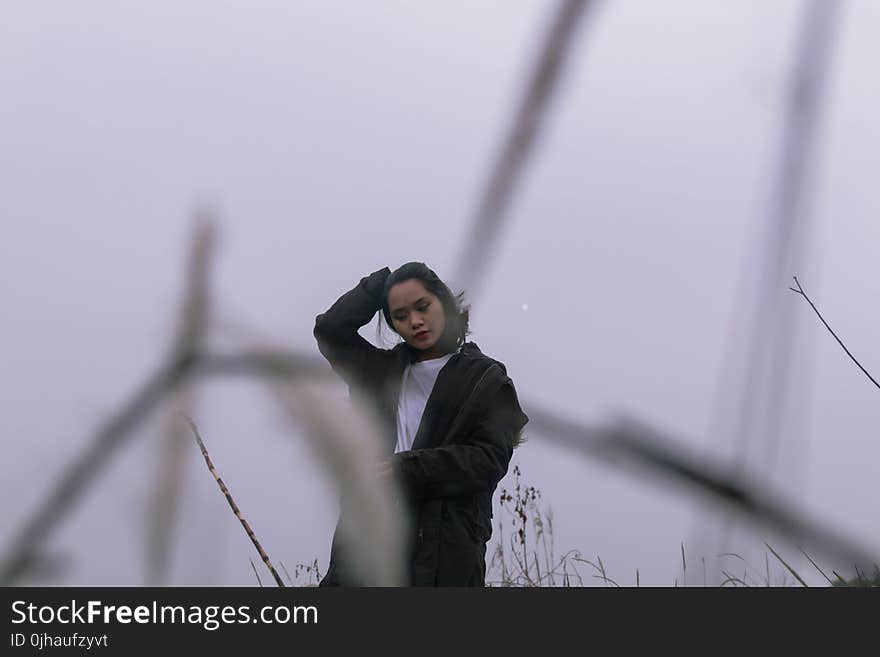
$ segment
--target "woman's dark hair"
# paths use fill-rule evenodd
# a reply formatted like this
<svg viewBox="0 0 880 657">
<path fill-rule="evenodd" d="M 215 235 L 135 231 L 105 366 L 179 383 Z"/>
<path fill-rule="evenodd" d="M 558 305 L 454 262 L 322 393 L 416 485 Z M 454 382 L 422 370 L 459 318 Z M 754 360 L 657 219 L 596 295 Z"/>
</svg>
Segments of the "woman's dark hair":
<svg viewBox="0 0 880 657">
<path fill-rule="evenodd" d="M 455 296 L 450 289 L 424 262 L 409 262 L 394 270 L 386 279 L 382 296 L 382 312 L 387 325 L 394 331 L 388 303 L 388 293 L 394 285 L 413 279 L 419 280 L 425 288 L 439 299 L 444 310 L 446 324 L 444 332 L 437 344 L 438 348 L 445 353 L 456 350 L 463 345 L 469 332 L 469 305 L 464 305 L 464 291 Z"/>
</svg>

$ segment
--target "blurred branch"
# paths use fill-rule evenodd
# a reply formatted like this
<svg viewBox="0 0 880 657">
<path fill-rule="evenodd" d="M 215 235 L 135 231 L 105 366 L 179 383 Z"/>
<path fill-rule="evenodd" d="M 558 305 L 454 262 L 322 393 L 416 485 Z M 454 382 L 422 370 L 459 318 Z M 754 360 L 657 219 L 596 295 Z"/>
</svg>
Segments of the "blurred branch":
<svg viewBox="0 0 880 657">
<path fill-rule="evenodd" d="M 557 443 L 619 467 L 634 465 L 648 469 L 703 493 L 737 511 L 756 524 L 773 529 L 796 544 L 806 544 L 828 556 L 846 563 L 869 564 L 876 562 L 868 552 L 854 543 L 811 520 L 755 482 L 747 482 L 717 464 L 696 457 L 679 444 L 651 428 L 630 419 L 624 419 L 614 424 L 596 427 L 583 426 L 537 408 L 534 404 L 528 403 L 530 421 L 533 431 Z"/>
<path fill-rule="evenodd" d="M 684 449 L 656 431 L 630 420 L 608 427 L 585 427 L 544 411 L 533 404 L 527 403 L 534 432 L 552 441 L 594 458 L 618 465 L 639 465 L 708 494 L 717 501 L 728 504 L 756 523 L 772 528 L 796 543 L 810 546 L 826 555 L 848 563 L 869 564 L 874 562 L 861 548 L 812 522 L 765 491 L 741 481 L 716 465 L 687 454 Z M 25 574 L 32 557 L 100 473 L 114 451 L 121 447 L 139 424 L 163 397 L 189 376 L 257 375 L 280 380 L 309 380 L 318 377 L 330 379 L 327 366 L 312 356 L 263 349 L 233 354 L 207 355 L 185 354 L 150 378 L 126 406 L 101 427 L 89 445 L 64 471 L 52 490 L 25 525 L 0 567 L 0 585 L 8 586 Z"/>
<path fill-rule="evenodd" d="M 316 378 L 294 380 L 283 377 L 263 379 L 279 402 L 287 419 L 304 430 L 315 459 L 323 465 L 332 480 L 343 485 L 341 490 L 345 511 L 337 525 L 338 534 L 334 540 L 352 545 L 351 564 L 353 578 L 368 586 L 399 586 L 407 579 L 402 551 L 404 542 L 402 521 L 407 510 L 393 498 L 400 494 L 395 479 L 377 479 L 374 464 L 383 458 L 383 428 L 373 408 L 360 404 L 351 395 L 349 404 L 334 402 L 328 390 L 319 390 Z M 277 355 L 284 353 L 284 348 L 270 337 L 238 322 L 215 322 L 216 327 L 235 337 L 244 345 L 245 353 Z M 228 373 L 235 364 L 234 356 L 217 363 Z M 316 562 L 306 570 L 314 569 L 317 579 L 321 579 Z M 327 365 L 322 361 L 315 367 Z"/>
<path fill-rule="evenodd" d="M 341 512 L 334 541 L 342 546 L 347 555 L 344 567 L 363 586 L 403 586 L 408 580 L 404 550 L 404 525 L 409 508 L 398 502 L 400 493 L 396 479 L 378 477 L 374 466 L 386 455 L 383 450 L 383 429 L 371 408 L 357 404 L 354 398 L 344 405 L 332 400 L 327 390 L 321 390 L 311 381 L 278 381 L 271 387 L 288 419 L 305 429 L 309 445 L 316 460 L 326 469 L 332 480 L 340 484 Z"/>
<path fill-rule="evenodd" d="M 731 399 L 726 384 L 718 397 L 718 413 L 732 401 L 736 419 L 716 427 L 712 433 L 731 441 L 735 467 L 767 482 L 772 481 L 780 456 L 790 402 L 797 329 L 792 307 L 778 304 L 777 287 L 803 260 L 814 220 L 811 204 L 812 179 L 817 171 L 818 133 L 826 100 L 836 36 L 845 2 L 841 1 L 805 0 L 800 6 L 791 70 L 785 82 L 784 102 L 781 107 L 781 133 L 766 221 L 760 222 L 764 229 L 757 269 L 751 261 L 743 260 L 743 274 L 756 272 L 756 290 L 743 354 L 730 354 L 738 362 L 729 364 L 741 372 Z M 732 519 L 722 517 L 716 552 L 724 551 L 733 530 Z M 807 376 L 798 381 L 802 387 L 812 384 Z M 728 380 L 729 368 L 722 368 L 722 381 Z M 785 459 L 790 468 L 794 459 Z"/>
<path fill-rule="evenodd" d="M 254 545 L 263 561 L 274 578 L 279 587 L 285 588 L 284 584 L 270 560 L 267 554 L 259 542 L 249 524 L 243 517 L 229 490 L 217 472 L 210 457 L 199 431 L 194 421 L 190 418 L 186 416 L 186 420 L 192 430 L 207 466 L 227 500 L 235 515 L 239 520 L 251 541 Z"/>
<path fill-rule="evenodd" d="M 180 382 L 192 365 L 192 358 L 182 358 L 165 366 L 150 378 L 126 405 L 100 428 L 82 452 L 67 466 L 37 510 L 26 522 L 20 533 L 13 541 L 9 556 L 0 563 L 0 585 L 9 586 L 27 571 L 34 554 L 55 528 L 68 514 L 93 480 L 100 474 L 110 457 L 162 398 Z"/>
<path fill-rule="evenodd" d="M 189 443 L 186 434 L 186 427 L 179 420 L 180 415 L 193 415 L 194 391 L 190 385 L 180 385 L 175 391 L 165 418 L 159 450 L 154 486 L 147 516 L 147 566 L 146 581 L 148 585 L 163 585 L 167 579 L 171 547 L 186 471 L 186 456 Z M 198 217 L 189 260 L 187 282 L 176 333 L 171 348 L 172 359 L 187 353 L 199 352 L 209 321 L 209 295 L 208 291 L 209 265 L 216 237 L 216 227 L 205 212 Z"/>
<path fill-rule="evenodd" d="M 796 293 L 801 295 L 809 304 L 827 329 L 846 353 L 852 360 L 871 381 L 876 387 L 880 388 L 880 385 L 867 370 L 863 367 L 829 325 L 810 298 L 803 289 L 796 276 L 793 276 L 797 289 L 789 287 L 789 289 Z"/>
<path fill-rule="evenodd" d="M 457 268 L 456 285 L 467 289 L 472 300 L 477 297 L 479 286 L 490 263 L 492 250 L 497 243 L 504 215 L 509 205 L 522 171 L 537 140 L 540 127 L 558 83 L 562 67 L 572 41 L 576 26 L 587 5 L 592 3 L 588 0 L 562 0 L 548 32 L 541 46 L 539 58 L 526 85 L 525 92 L 497 158 L 480 201 Z"/>
<path fill-rule="evenodd" d="M 84 448 L 65 468 L 37 509 L 25 522 L 0 564 L 0 586 L 9 586 L 26 572 L 39 548 L 80 500 L 85 492 L 101 473 L 111 458 L 131 437 L 136 429 L 156 406 L 191 375 L 259 375 L 275 378 L 321 377 L 329 379 L 331 372 L 324 362 L 312 356 L 291 352 L 277 353 L 263 351 L 214 356 L 191 353 L 181 354 L 152 375 L 123 407 L 103 424 Z"/>
</svg>

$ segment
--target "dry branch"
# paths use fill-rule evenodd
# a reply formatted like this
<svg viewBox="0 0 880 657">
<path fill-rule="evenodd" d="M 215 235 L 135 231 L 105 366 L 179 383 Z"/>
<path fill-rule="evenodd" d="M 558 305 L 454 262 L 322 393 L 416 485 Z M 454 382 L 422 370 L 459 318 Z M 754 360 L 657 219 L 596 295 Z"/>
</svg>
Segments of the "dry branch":
<svg viewBox="0 0 880 657">
<path fill-rule="evenodd" d="M 234 513 L 239 520 L 263 561 L 273 576 L 278 586 L 284 588 L 285 585 L 272 564 L 267 554 L 259 542 L 249 524 L 242 515 L 229 490 L 217 472 L 207 450 L 196 425 L 192 419 L 188 417 L 186 419 L 195 436 L 196 440 L 209 470 L 214 477 L 221 491 L 224 495 Z"/>
<path fill-rule="evenodd" d="M 184 354 L 163 366 L 149 378 L 125 405 L 102 424 L 80 453 L 76 455 L 60 474 L 50 491 L 23 525 L 7 549 L 0 564 L 0 586 L 9 586 L 21 578 L 28 570 L 43 544 L 62 521 L 66 518 L 121 447 L 131 439 L 135 430 L 167 395 L 190 376 L 253 375 L 271 378 L 329 378 L 330 372 L 324 363 L 312 356 L 294 352 L 276 353 L 245 353 L 211 356 Z"/>
<path fill-rule="evenodd" d="M 491 254 L 497 242 L 503 219 L 529 156 L 538 138 L 540 128 L 556 87 L 579 20 L 591 0 L 562 0 L 540 50 L 540 54 L 525 88 L 525 92 L 491 172 L 481 198 L 457 268 L 457 284 L 468 290 L 472 300 L 477 297 L 479 285 L 491 260 Z"/>
<path fill-rule="evenodd" d="M 807 583 L 803 580 L 801 576 L 778 554 L 769 544 L 765 542 L 765 545 L 779 562 L 800 582 L 803 587 L 808 587 Z M 768 576 L 768 587 L 769 585 L 769 574 Z"/>
<path fill-rule="evenodd" d="M 809 546 L 831 559 L 868 566 L 876 562 L 869 552 L 851 540 L 824 527 L 753 481 L 746 481 L 720 465 L 694 455 L 665 435 L 646 425 L 631 419 L 625 419 L 603 426 L 584 426 L 544 411 L 534 404 L 528 404 L 532 435 L 538 435 L 589 456 L 619 467 L 638 466 L 699 492 L 739 513 L 752 522 L 776 531 L 796 544 Z"/>
<path fill-rule="evenodd" d="M 194 391 L 191 385 L 185 384 L 178 387 L 169 400 L 169 408 L 165 415 L 159 450 L 155 480 L 147 518 L 147 567 L 146 580 L 148 585 L 162 585 L 167 579 L 172 541 L 185 478 L 189 443 L 184 426 L 178 420 L 181 415 L 192 415 L 194 411 Z M 176 332 L 170 350 L 173 359 L 187 353 L 200 353 L 209 319 L 209 267 L 216 236 L 216 229 L 207 214 L 201 214 L 197 219 L 188 268 L 187 282 Z"/>
<path fill-rule="evenodd" d="M 876 387 L 880 388 L 880 384 L 874 378 L 861 364 L 853 355 L 846 346 L 829 325 L 810 298 L 803 289 L 796 276 L 792 277 L 797 285 L 797 289 L 789 287 L 789 289 L 796 293 L 800 294 L 809 304 L 827 329 L 850 358 L 870 380 Z"/>
</svg>

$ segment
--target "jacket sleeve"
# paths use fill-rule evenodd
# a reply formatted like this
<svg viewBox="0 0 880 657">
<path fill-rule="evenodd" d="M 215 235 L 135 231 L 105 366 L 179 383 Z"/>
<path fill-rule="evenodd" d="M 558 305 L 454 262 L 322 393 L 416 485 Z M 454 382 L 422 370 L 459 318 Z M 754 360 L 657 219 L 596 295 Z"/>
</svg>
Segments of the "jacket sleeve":
<svg viewBox="0 0 880 657">
<path fill-rule="evenodd" d="M 373 374 L 381 369 L 387 360 L 388 350 L 378 349 L 358 334 L 358 329 L 368 323 L 381 308 L 381 297 L 385 281 L 391 270 L 387 266 L 363 278 L 353 289 L 345 293 L 325 312 L 317 316 L 313 332 L 320 352 L 329 362 L 333 370 L 350 385 L 368 382 Z"/>
<path fill-rule="evenodd" d="M 520 409 L 512 382 L 508 379 L 494 395 L 486 412 L 473 426 L 464 440 L 458 443 L 429 448 L 406 451 L 394 454 L 392 458 L 392 465 L 395 475 L 413 500 L 459 496 L 479 492 L 492 492 L 506 473 L 513 451 L 515 440 L 528 418 Z"/>
</svg>

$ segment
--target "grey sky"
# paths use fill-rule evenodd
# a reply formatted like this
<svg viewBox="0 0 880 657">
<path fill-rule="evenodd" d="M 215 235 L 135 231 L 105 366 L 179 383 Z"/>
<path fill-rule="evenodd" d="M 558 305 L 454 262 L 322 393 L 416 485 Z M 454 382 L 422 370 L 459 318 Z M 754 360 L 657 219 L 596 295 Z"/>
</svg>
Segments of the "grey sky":
<svg viewBox="0 0 880 657">
<path fill-rule="evenodd" d="M 316 352 L 311 332 L 315 316 L 370 271 L 419 259 L 449 277 L 470 217 L 550 12 L 546 2 L 273 2 L 13 3 L 0 30 L 0 178 L 3 182 L 0 276 L 6 316 L 0 348 L 3 373 L 1 427 L 6 456 L 0 463 L 0 541 L 4 544 L 98 424 L 157 366 L 172 335 L 194 207 L 209 202 L 219 213 L 221 233 L 212 286 L 219 321 L 244 324 L 278 342 Z M 574 419 L 599 422 L 625 410 L 718 455 L 732 450 L 707 436 L 719 398 L 738 384 L 725 355 L 731 327 L 747 323 L 741 283 L 758 264 L 758 223 L 766 221 L 781 132 L 780 116 L 802 2 L 603 2 L 582 28 L 534 158 L 527 170 L 472 321 L 474 342 L 507 365 L 525 407 L 530 399 Z M 880 317 L 877 294 L 880 196 L 871 174 L 880 156 L 880 93 L 874 81 L 880 4 L 849 0 L 843 13 L 820 132 L 807 263 L 797 275 L 834 327 L 869 370 L 880 372 L 873 327 Z M 786 415 L 787 451 L 774 485 L 822 519 L 880 552 L 876 505 L 878 392 L 845 356 L 802 300 L 781 286 L 777 303 L 794 304 L 798 327 L 793 411 Z M 336 510 L 332 490 L 261 386 L 239 382 L 211 382 L 200 389 L 197 419 L 220 472 L 273 560 L 326 563 Z M 555 549 L 601 556 L 610 576 L 622 583 L 669 584 L 680 575 L 680 547 L 706 518 L 682 492 L 616 472 L 544 444 L 536 434 L 514 456 L 526 483 L 538 487 L 553 510 Z M 157 421 L 139 434 L 50 542 L 74 564 L 63 584 L 142 584 L 144 506 L 154 466 Z M 252 548 L 193 447 L 172 584 L 252 584 Z"/>
</svg>

